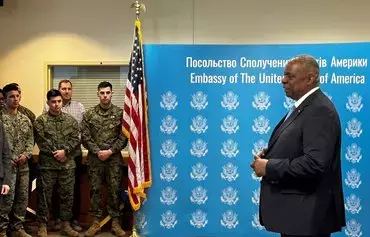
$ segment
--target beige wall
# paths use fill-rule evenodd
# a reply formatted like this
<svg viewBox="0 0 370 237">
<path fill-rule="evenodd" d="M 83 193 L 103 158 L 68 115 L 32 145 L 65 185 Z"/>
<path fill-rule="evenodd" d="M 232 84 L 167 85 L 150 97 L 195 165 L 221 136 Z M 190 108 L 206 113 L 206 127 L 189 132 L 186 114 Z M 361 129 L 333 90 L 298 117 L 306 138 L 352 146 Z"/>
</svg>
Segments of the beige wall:
<svg viewBox="0 0 370 237">
<path fill-rule="evenodd" d="M 147 13 L 142 13 L 144 39 L 146 43 L 217 44 L 303 43 L 310 42 L 337 42 L 370 41 L 369 20 L 370 1 L 366 0 L 313 0 L 309 1 L 291 0 L 143 0 L 147 7 Z M 23 104 L 32 109 L 37 115 L 41 113 L 46 89 L 44 62 L 83 61 L 128 61 L 133 31 L 134 12 L 129 9 L 132 0 L 5 0 L 5 7 L 0 8 L 0 86 L 10 82 L 18 82 L 23 88 Z"/>
</svg>

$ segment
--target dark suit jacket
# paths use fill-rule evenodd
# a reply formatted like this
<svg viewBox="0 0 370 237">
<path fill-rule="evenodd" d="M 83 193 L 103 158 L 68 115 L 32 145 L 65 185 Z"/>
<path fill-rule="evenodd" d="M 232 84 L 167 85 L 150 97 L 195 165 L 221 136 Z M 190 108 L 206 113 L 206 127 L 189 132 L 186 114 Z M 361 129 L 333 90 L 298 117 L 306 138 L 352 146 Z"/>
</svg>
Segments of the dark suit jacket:
<svg viewBox="0 0 370 237">
<path fill-rule="evenodd" d="M 345 219 L 341 172 L 341 157 L 340 153 L 341 145 L 341 127 L 339 117 L 333 104 L 319 89 L 305 99 L 286 120 L 282 119 L 273 132 L 269 142 L 268 149 L 265 156 L 269 160 L 266 167 L 266 175 L 261 182 L 260 207 L 260 222 L 267 230 L 290 235 L 313 235 L 330 233 L 340 231 L 342 226 L 345 226 Z"/>
<path fill-rule="evenodd" d="M 11 163 L 11 156 L 7 141 L 5 137 L 5 134 L 3 125 L 1 121 L 0 122 L 0 186 L 1 184 L 0 189 L 3 184 L 5 184 L 10 185 L 10 181 Z"/>
</svg>

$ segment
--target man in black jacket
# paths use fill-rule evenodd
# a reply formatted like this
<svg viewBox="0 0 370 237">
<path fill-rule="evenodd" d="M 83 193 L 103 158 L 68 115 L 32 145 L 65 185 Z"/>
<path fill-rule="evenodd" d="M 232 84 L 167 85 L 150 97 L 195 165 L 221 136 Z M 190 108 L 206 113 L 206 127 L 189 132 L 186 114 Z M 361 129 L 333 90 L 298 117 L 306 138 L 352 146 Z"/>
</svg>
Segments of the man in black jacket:
<svg viewBox="0 0 370 237">
<path fill-rule="evenodd" d="M 10 181 L 11 163 L 11 156 L 8 144 L 5 136 L 3 124 L 0 121 L 0 189 L 1 187 L 0 194 L 0 202 L 2 202 L 2 195 L 7 195 L 10 189 L 9 185 Z M 6 230 L 0 230 L 0 237 L 6 237 Z"/>
<path fill-rule="evenodd" d="M 286 66 L 282 82 L 286 95 L 296 101 L 292 109 L 279 123 L 274 130 L 269 141 L 268 148 L 257 154 L 251 166 L 259 177 L 263 177 L 261 182 L 260 205 L 260 222 L 267 230 L 280 233 L 284 236 L 328 237 L 331 233 L 339 231 L 345 224 L 345 218 L 343 194 L 341 176 L 341 126 L 337 112 L 333 104 L 319 88 L 319 67 L 315 59 L 310 56 L 300 56 L 290 60 Z"/>
</svg>

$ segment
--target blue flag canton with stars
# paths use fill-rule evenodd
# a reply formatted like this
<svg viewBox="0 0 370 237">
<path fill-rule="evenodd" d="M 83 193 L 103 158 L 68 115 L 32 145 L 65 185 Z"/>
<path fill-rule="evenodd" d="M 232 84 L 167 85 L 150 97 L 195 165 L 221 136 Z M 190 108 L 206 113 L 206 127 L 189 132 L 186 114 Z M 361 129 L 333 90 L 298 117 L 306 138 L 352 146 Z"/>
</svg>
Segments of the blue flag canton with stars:
<svg viewBox="0 0 370 237">
<path fill-rule="evenodd" d="M 133 91 L 135 93 L 137 92 L 139 84 L 142 83 L 143 77 L 142 55 L 141 41 L 140 38 L 139 33 L 139 29 L 136 25 L 135 28 L 135 32 L 134 39 L 133 50 L 131 54 L 130 65 L 130 69 L 128 77 L 132 85 Z"/>
</svg>

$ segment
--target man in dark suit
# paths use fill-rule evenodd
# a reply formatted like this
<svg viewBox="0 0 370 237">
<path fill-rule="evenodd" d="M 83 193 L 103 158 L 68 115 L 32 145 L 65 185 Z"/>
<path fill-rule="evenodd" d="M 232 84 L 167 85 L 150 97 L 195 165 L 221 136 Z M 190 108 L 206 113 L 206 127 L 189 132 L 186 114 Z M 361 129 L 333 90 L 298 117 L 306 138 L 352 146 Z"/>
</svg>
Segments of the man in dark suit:
<svg viewBox="0 0 370 237">
<path fill-rule="evenodd" d="M 268 147 L 256 155 L 251 165 L 257 176 L 262 177 L 260 199 L 260 222 L 267 230 L 280 233 L 282 237 L 294 236 L 327 237 L 334 232 L 340 231 L 345 224 L 344 202 L 342 189 L 340 152 L 341 146 L 341 127 L 339 117 L 333 104 L 323 93 L 319 88 L 319 67 L 315 59 L 310 56 L 298 56 L 287 63 L 282 81 L 286 95 L 296 101 L 292 109 L 279 123 L 274 130 L 269 141 Z"/>
<path fill-rule="evenodd" d="M 1 197 L 3 195 L 9 194 L 8 193 L 10 189 L 9 185 L 10 183 L 11 161 L 11 156 L 7 141 L 6 140 L 4 129 L 2 122 L 0 122 L 0 201 L 2 200 Z M 1 232 L 0 235 L 1 237 Z"/>
<path fill-rule="evenodd" d="M 0 202 L 1 204 L 3 200 L 2 195 L 7 195 L 10 189 L 10 185 L 9 187 L 11 176 L 11 155 L 9 147 L 6 138 L 4 130 L 4 126 L 0 120 Z M 6 237 L 6 229 L 0 229 L 0 237 Z"/>
</svg>

